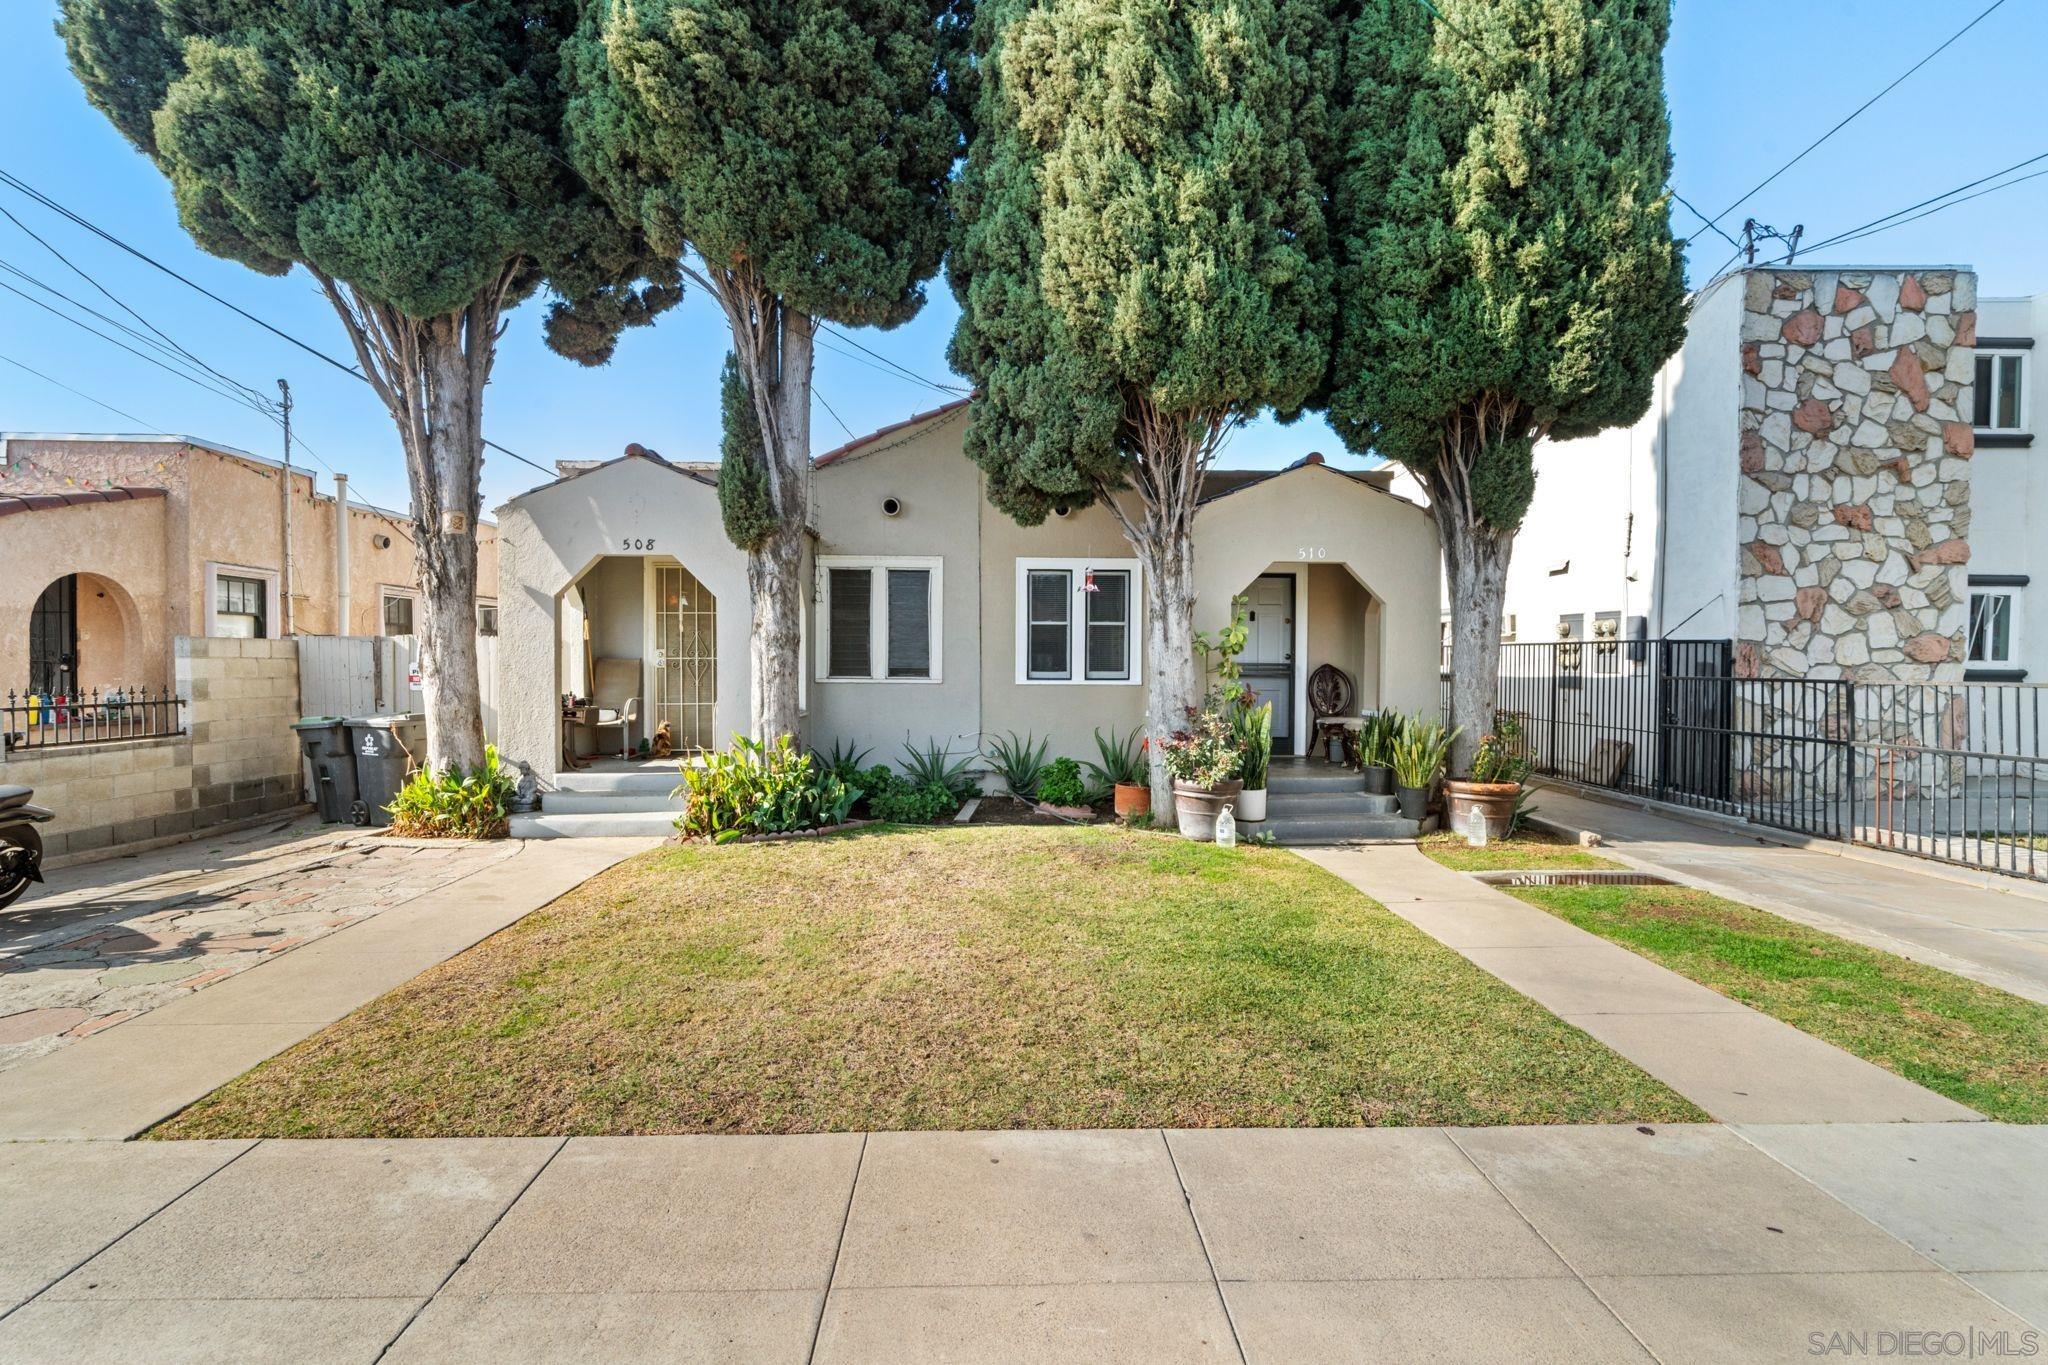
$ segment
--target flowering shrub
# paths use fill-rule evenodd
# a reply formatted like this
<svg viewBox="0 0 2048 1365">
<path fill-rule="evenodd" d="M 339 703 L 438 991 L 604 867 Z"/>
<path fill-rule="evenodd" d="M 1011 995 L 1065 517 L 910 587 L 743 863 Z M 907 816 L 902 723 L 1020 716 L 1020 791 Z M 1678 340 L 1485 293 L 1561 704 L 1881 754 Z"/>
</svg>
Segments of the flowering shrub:
<svg viewBox="0 0 2048 1365">
<path fill-rule="evenodd" d="M 1190 707 L 1188 726 L 1174 732 L 1161 741 L 1162 759 L 1169 773 L 1177 780 L 1206 789 L 1212 789 L 1235 777 L 1243 760 L 1239 737 L 1231 716 L 1221 707 L 1208 706 L 1198 710 Z"/>
<path fill-rule="evenodd" d="M 1478 783 L 1519 783 L 1525 780 L 1533 763 L 1519 719 L 1511 712 L 1501 712 L 1496 715 L 1494 728 L 1481 737 L 1471 765 L 1471 781 Z"/>
</svg>

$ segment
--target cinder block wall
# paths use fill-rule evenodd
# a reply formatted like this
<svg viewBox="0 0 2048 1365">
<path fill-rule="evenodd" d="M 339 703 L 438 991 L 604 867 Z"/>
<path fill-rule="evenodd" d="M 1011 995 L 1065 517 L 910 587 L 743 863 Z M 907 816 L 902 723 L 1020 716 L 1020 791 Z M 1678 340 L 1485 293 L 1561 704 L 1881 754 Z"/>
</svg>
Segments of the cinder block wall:
<svg viewBox="0 0 2048 1365">
<path fill-rule="evenodd" d="M 36 788 L 35 802 L 57 812 L 57 820 L 40 828 L 51 864 L 85 861 L 170 842 L 221 824 L 300 806 L 300 764 L 292 722 L 298 715 L 297 641 L 180 637 L 174 641 L 175 691 L 187 700 L 185 735 L 118 741 L 15 754 L 0 762 L 0 784 L 24 784 Z"/>
</svg>

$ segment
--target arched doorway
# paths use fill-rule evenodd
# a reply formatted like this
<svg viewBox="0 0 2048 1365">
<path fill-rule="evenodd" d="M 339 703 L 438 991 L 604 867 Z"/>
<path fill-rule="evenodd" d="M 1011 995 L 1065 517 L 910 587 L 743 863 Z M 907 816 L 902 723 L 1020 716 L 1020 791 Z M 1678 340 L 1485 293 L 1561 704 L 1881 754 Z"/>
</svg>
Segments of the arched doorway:
<svg viewBox="0 0 2048 1365">
<path fill-rule="evenodd" d="M 717 599 L 689 569 L 671 556 L 608 554 L 591 563 L 557 598 L 557 689 L 566 700 L 563 741 L 565 757 L 612 756 L 650 739 L 666 723 L 672 751 L 681 755 L 717 748 Z"/>
<path fill-rule="evenodd" d="M 47 585 L 32 606 L 29 627 L 29 694 L 41 697 L 71 696 L 78 688 L 77 574 L 66 574 Z"/>
</svg>

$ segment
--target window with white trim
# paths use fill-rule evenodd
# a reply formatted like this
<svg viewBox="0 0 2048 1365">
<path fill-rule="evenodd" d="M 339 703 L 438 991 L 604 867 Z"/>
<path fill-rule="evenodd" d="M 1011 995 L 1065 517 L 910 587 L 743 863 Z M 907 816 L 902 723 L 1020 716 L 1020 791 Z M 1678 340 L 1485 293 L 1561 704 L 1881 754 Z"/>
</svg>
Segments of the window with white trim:
<svg viewBox="0 0 2048 1365">
<path fill-rule="evenodd" d="M 477 606 L 477 632 L 479 636 L 495 637 L 498 633 L 498 605 L 494 602 L 479 602 Z"/>
<path fill-rule="evenodd" d="M 2018 660 L 2017 637 L 2020 588 L 2002 586 L 1998 587 L 1974 587 L 1970 590 L 1967 660 L 1970 665 L 1986 667 L 2014 667 Z"/>
<path fill-rule="evenodd" d="M 2021 431 L 2025 429 L 2025 377 L 2026 353 L 2022 351 L 1979 351 L 1975 359 L 1974 426 L 1979 431 Z"/>
<path fill-rule="evenodd" d="M 1136 560 L 1019 559 L 1017 569 L 1017 681 L 1021 683 L 1087 682 L 1125 684 L 1141 682 L 1138 601 L 1141 581 Z"/>
<path fill-rule="evenodd" d="M 940 593 L 943 561 L 937 558 L 864 558 L 828 556 L 818 559 L 817 618 L 820 623 L 817 668 L 820 681 L 880 681 L 933 682 L 941 680 Z"/>
<path fill-rule="evenodd" d="M 382 592 L 381 607 L 381 634 L 388 636 L 410 636 L 415 634 L 415 599 L 412 594 L 387 591 Z"/>
<path fill-rule="evenodd" d="M 268 637 L 267 610 L 268 583 L 263 579 L 220 573 L 215 577 L 214 634 L 219 636 L 258 639 Z"/>
</svg>

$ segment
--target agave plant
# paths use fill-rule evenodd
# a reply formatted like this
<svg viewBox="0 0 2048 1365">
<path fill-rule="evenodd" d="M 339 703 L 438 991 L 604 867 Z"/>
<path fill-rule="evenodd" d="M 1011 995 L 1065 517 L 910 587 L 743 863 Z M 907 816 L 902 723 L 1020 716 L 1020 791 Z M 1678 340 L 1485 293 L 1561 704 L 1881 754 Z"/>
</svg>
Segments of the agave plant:
<svg viewBox="0 0 2048 1365">
<path fill-rule="evenodd" d="M 1038 799 L 1038 789 L 1046 771 L 1049 748 L 1049 740 L 1034 740 L 1033 736 L 1018 737 L 1014 732 L 991 742 L 986 756 L 992 771 L 1003 779 L 1010 793 L 1021 800 L 1032 801 Z"/>
<path fill-rule="evenodd" d="M 1114 729 L 1106 734 L 1099 728 L 1093 733 L 1100 760 L 1085 763 L 1090 777 L 1089 801 L 1098 800 L 1107 795 L 1115 785 L 1145 785 L 1148 781 L 1142 750 L 1142 727 L 1134 727 L 1128 735 L 1119 735 Z"/>
<path fill-rule="evenodd" d="M 936 739 L 931 739 L 922 748 L 906 743 L 902 765 L 903 780 L 911 787 L 919 788 L 934 784 L 944 787 L 953 797 L 956 803 L 963 803 L 979 789 L 979 775 L 973 767 L 976 754 L 970 752 L 956 761 L 948 747 Z"/>
</svg>

